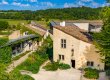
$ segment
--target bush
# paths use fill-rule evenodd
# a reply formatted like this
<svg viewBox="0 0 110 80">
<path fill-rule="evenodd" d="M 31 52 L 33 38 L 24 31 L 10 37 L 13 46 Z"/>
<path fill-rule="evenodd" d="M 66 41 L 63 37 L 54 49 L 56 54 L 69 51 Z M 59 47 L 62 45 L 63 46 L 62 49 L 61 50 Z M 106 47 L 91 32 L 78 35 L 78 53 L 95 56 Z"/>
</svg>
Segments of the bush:
<svg viewBox="0 0 110 80">
<path fill-rule="evenodd" d="M 44 63 L 45 60 L 46 62 L 47 58 L 48 57 L 42 58 L 42 56 L 36 53 L 32 53 L 34 54 L 29 55 L 29 58 L 27 60 L 17 67 L 19 70 L 27 70 L 32 72 L 33 73 L 38 73 L 40 65 Z M 44 54 L 45 56 L 47 55 L 45 54 Z"/>
<path fill-rule="evenodd" d="M 9 27 L 9 23 L 5 21 L 0 21 L 0 30 L 4 30 L 8 28 Z"/>
<path fill-rule="evenodd" d="M 52 62 L 54 63 L 49 63 L 45 66 L 43 68 L 48 71 L 56 71 L 58 69 L 59 65 L 59 63 L 57 62 Z"/>
<path fill-rule="evenodd" d="M 18 60 L 19 59 L 31 51 L 26 51 L 26 52 L 21 54 L 17 56 L 12 59 L 14 62 L 14 60 Z"/>
<path fill-rule="evenodd" d="M 106 70 L 106 75 L 109 76 L 110 76 L 110 70 Z"/>
<path fill-rule="evenodd" d="M 28 75 L 23 75 L 18 71 L 20 70 L 16 69 L 9 74 L 9 79 L 7 80 L 35 80 L 33 78 Z"/>
<path fill-rule="evenodd" d="M 70 69 L 71 68 L 70 65 L 62 63 L 59 64 L 59 69 L 65 70 L 66 69 Z"/>
<path fill-rule="evenodd" d="M 49 63 L 45 66 L 43 68 L 48 71 L 56 71 L 58 68 L 63 70 L 71 68 L 70 67 L 70 65 L 62 63 L 56 62 L 52 62 L 54 63 Z"/>
<path fill-rule="evenodd" d="M 85 72 L 84 77 L 91 79 L 98 79 L 99 78 L 99 74 L 98 70 L 90 68 L 85 68 L 84 70 Z"/>
</svg>

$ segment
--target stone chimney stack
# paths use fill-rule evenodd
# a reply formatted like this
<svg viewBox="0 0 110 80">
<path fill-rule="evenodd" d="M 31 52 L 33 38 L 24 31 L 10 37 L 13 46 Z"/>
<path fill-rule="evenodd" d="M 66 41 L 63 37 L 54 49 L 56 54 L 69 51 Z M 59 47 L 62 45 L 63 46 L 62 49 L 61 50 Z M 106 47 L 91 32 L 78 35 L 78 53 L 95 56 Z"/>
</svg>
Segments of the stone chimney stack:
<svg viewBox="0 0 110 80">
<path fill-rule="evenodd" d="M 60 21 L 60 26 L 65 27 L 65 23 L 66 25 L 65 21 L 61 22 Z"/>
</svg>

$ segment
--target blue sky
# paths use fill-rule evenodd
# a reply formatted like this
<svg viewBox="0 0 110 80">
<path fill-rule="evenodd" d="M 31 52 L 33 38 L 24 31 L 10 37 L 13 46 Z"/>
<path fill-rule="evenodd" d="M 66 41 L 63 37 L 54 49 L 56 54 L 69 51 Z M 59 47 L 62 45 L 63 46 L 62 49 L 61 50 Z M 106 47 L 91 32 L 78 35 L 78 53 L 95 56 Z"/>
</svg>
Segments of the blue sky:
<svg viewBox="0 0 110 80">
<path fill-rule="evenodd" d="M 0 0 L 0 10 L 8 10 L 12 9 L 17 10 L 37 10 L 41 9 L 56 8 L 64 8 L 73 7 L 86 6 L 95 8 L 105 6 L 110 5 L 108 2 L 107 4 L 105 0 Z"/>
</svg>

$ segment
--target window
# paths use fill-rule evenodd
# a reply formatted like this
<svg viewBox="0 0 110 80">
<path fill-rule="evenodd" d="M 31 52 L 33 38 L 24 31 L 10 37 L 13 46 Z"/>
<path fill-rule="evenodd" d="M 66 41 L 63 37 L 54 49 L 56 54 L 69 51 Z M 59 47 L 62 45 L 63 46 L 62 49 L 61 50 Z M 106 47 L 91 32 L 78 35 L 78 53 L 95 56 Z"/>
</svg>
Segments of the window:
<svg viewBox="0 0 110 80">
<path fill-rule="evenodd" d="M 71 50 L 72 55 L 70 56 L 74 56 L 74 49 Z"/>
<path fill-rule="evenodd" d="M 62 55 L 62 60 L 64 60 L 64 55 Z"/>
<path fill-rule="evenodd" d="M 61 48 L 66 48 L 66 39 L 61 39 Z"/>
<path fill-rule="evenodd" d="M 87 61 L 87 66 L 92 66 L 90 67 L 94 66 L 94 62 L 92 61 Z"/>
<path fill-rule="evenodd" d="M 61 60 L 61 55 L 59 55 L 59 60 Z"/>
<path fill-rule="evenodd" d="M 64 60 L 64 58 L 65 60 L 64 55 L 59 55 L 59 60 Z"/>
</svg>

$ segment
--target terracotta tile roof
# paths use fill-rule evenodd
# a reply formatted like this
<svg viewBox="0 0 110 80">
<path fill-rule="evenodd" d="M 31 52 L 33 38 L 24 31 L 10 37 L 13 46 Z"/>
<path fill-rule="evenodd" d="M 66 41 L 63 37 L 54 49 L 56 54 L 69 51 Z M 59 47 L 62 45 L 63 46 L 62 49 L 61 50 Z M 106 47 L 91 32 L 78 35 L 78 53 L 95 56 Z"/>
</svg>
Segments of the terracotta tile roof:
<svg viewBox="0 0 110 80">
<path fill-rule="evenodd" d="M 92 37 L 89 35 L 91 34 L 89 34 L 85 31 L 75 26 L 64 26 L 66 27 L 58 26 L 53 27 L 55 28 L 62 31 L 63 32 L 76 38 L 85 42 L 92 43 Z"/>
</svg>

